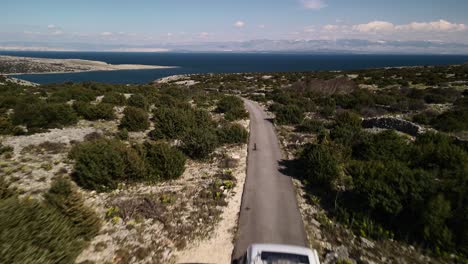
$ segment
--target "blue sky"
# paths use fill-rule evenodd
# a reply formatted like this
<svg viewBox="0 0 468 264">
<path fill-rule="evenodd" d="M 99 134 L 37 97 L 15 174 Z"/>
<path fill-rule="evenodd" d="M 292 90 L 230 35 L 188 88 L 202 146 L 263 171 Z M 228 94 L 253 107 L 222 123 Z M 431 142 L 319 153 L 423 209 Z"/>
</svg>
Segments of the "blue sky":
<svg viewBox="0 0 468 264">
<path fill-rule="evenodd" d="M 225 41 L 242 41 L 256 39 L 331 39 L 352 38 L 374 40 L 426 40 L 468 43 L 468 0 L 362 0 L 358 1 L 344 0 L 78 0 L 2 0 L 0 20 L 0 41 L 35 41 L 142 44 Z"/>
</svg>

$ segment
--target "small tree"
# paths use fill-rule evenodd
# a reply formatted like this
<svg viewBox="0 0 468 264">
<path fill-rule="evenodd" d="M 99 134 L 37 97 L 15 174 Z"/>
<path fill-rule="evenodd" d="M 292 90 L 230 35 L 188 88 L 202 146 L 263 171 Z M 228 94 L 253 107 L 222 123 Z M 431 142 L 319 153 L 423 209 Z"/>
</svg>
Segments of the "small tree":
<svg viewBox="0 0 468 264">
<path fill-rule="evenodd" d="M 308 183 L 316 183 L 331 186 L 333 182 L 337 179 L 340 173 L 339 167 L 339 163 L 334 154 L 326 145 L 322 144 L 307 144 L 301 153 L 300 160 L 304 167 L 306 176 Z"/>
<path fill-rule="evenodd" d="M 150 144 L 152 143 L 145 143 L 145 156 L 148 172 L 149 170 L 149 181 L 156 181 L 160 179 L 166 180 L 175 179 L 181 176 L 185 170 L 185 163 L 186 159 L 184 155 L 179 150 L 164 143 Z"/>
<path fill-rule="evenodd" d="M 96 105 L 88 104 L 90 103 L 75 102 L 73 106 L 73 107 L 78 114 L 84 118 L 91 121 L 103 119 L 101 120 L 112 120 L 116 117 L 114 112 L 113 105 L 104 103 L 101 103 Z"/>
<path fill-rule="evenodd" d="M 124 115 L 122 119 L 121 118 L 120 128 L 125 128 L 129 131 L 143 131 L 149 128 L 149 118 L 147 112 L 139 108 L 131 107 L 126 107 L 124 111 Z"/>
<path fill-rule="evenodd" d="M 75 124 L 78 120 L 77 116 L 73 110 L 69 105 L 63 104 L 49 104 L 42 102 L 35 102 L 37 103 L 25 104 L 19 104 L 15 107 L 14 112 L 12 119 L 14 124 L 20 124 L 25 125 L 29 128 L 55 128 Z"/>
<path fill-rule="evenodd" d="M 102 102 L 114 105 L 123 106 L 127 103 L 127 99 L 126 98 L 123 94 L 117 93 L 111 92 L 113 93 L 108 93 L 103 97 Z"/>
<path fill-rule="evenodd" d="M 84 188 L 99 191 L 108 191 L 117 188 L 118 182 L 125 179 L 125 172 L 126 166 L 124 158 L 118 150 L 122 146 L 116 146 L 117 143 L 104 140 L 96 140 L 98 141 L 85 142 L 73 148 L 70 154 L 72 158 L 76 161 L 73 178 L 77 184 Z"/>
<path fill-rule="evenodd" d="M 278 108 L 276 112 L 275 111 L 276 119 L 274 120 L 280 124 L 297 124 L 301 123 L 304 117 L 303 111 L 297 106 L 295 105 L 285 105 L 287 106 L 282 106 Z"/>
<path fill-rule="evenodd" d="M 87 239 L 90 239 L 96 235 L 100 228 L 100 221 L 96 214 L 89 208 L 84 205 L 83 197 L 74 189 L 69 180 L 63 178 L 59 178 L 53 182 L 49 191 L 44 195 L 45 201 L 59 211 L 74 224 L 79 235 Z"/>
<path fill-rule="evenodd" d="M 246 143 L 248 139 L 248 133 L 246 129 L 242 126 L 238 124 L 227 124 L 223 126 L 218 130 L 218 135 L 220 143 L 227 144 L 235 144 Z"/>
<path fill-rule="evenodd" d="M 423 236 L 425 240 L 430 242 L 434 246 L 438 248 L 449 248 L 453 245 L 452 234 L 450 230 L 447 226 L 447 221 L 451 215 L 451 207 L 450 202 L 446 200 L 442 194 L 438 194 L 438 195 L 432 198 L 427 205 L 426 209 L 424 210 L 423 217 L 424 226 L 423 231 Z"/>
<path fill-rule="evenodd" d="M 214 129 L 208 128 L 197 128 L 192 130 L 186 134 L 182 141 L 183 143 L 182 148 L 185 153 L 190 157 L 196 159 L 205 159 L 215 150 L 219 143 L 218 138 Z"/>
<path fill-rule="evenodd" d="M 245 110 L 243 101 L 239 98 L 235 96 L 226 96 L 219 100 L 219 101 L 217 105 L 217 111 L 225 114 L 225 119 L 229 121 L 232 121 L 247 118 L 248 114 Z"/>
<path fill-rule="evenodd" d="M 128 105 L 131 106 L 144 109 L 145 110 L 149 109 L 148 108 L 148 101 L 143 95 L 139 94 L 133 94 L 128 100 Z"/>
</svg>

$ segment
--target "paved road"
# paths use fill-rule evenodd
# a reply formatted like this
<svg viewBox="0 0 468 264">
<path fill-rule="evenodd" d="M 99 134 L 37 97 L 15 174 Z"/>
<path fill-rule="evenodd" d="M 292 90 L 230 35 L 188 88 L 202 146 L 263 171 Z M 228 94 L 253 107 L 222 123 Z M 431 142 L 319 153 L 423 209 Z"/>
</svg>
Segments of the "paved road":
<svg viewBox="0 0 468 264">
<path fill-rule="evenodd" d="M 291 178 L 280 173 L 278 163 L 282 158 L 280 147 L 272 123 L 267 120 L 267 116 L 258 104 L 249 100 L 245 100 L 246 107 L 250 114 L 250 134 L 247 176 L 245 184 L 239 221 L 238 237 L 233 254 L 233 260 L 237 259 L 245 253 L 248 246 L 253 243 L 277 243 L 306 246 L 306 236 L 301 216 L 298 207 L 294 187 Z M 255 143 L 257 147 L 257 151 L 252 150 Z"/>
</svg>

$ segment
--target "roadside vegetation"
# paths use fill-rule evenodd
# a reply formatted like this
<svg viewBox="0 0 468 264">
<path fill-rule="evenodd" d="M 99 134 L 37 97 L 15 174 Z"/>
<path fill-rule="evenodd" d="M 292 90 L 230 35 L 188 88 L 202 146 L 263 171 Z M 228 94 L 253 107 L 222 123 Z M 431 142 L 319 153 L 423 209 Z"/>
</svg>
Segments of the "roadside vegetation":
<svg viewBox="0 0 468 264">
<path fill-rule="evenodd" d="M 39 201 L 32 199 L 22 199 L 9 189 L 5 182 L 0 177 L 0 263 L 72 263 L 89 242 L 97 233 L 100 227 L 100 221 L 96 214 L 89 208 L 83 205 L 83 200 L 69 181 L 65 179 L 57 179 L 48 192 L 44 194 L 44 201 Z"/>
<path fill-rule="evenodd" d="M 465 262 L 468 255 L 467 205 L 468 155 L 467 141 L 468 107 L 466 96 L 468 89 L 468 65 L 455 66 L 417 67 L 335 72 L 203 75 L 189 76 L 201 86 L 216 87 L 220 90 L 234 94 L 240 94 L 261 103 L 272 113 L 287 152 L 295 157 L 295 161 L 288 163 L 292 174 L 302 182 L 308 201 L 325 209 L 327 217 L 318 219 L 323 226 L 330 226 L 327 216 L 352 231 L 358 236 L 379 241 L 394 239 L 414 246 L 444 262 Z M 338 227 L 329 227 L 328 232 L 333 233 L 335 244 Z M 350 249 L 355 257 L 364 247 Z M 383 117 L 388 118 L 380 123 L 375 121 Z"/>
<path fill-rule="evenodd" d="M 164 255 L 165 250 L 183 249 L 192 239 L 207 237 L 217 223 L 237 180 L 232 174 L 240 160 L 229 157 L 243 151 L 249 133 L 244 126 L 246 115 L 242 101 L 236 97 L 225 96 L 220 93 L 169 85 L 112 85 L 96 83 L 71 83 L 44 85 L 32 87 L 18 85 L 6 80 L 0 91 L 0 251 L 0 263 L 71 263 L 78 259 L 85 260 L 102 257 L 94 260 L 97 264 L 109 261 L 116 256 L 123 262 L 158 263 L 168 261 L 171 255 Z M 86 253 L 82 256 L 83 250 L 103 250 L 102 236 L 113 250 L 102 254 Z M 224 110 L 229 116 L 216 110 L 220 100 L 236 102 Z M 132 232 L 130 240 L 123 240 L 118 236 L 136 227 L 139 232 Z M 187 183 L 181 176 L 188 170 L 196 168 Z M 146 230 L 152 230 L 151 238 L 144 237 Z"/>
</svg>

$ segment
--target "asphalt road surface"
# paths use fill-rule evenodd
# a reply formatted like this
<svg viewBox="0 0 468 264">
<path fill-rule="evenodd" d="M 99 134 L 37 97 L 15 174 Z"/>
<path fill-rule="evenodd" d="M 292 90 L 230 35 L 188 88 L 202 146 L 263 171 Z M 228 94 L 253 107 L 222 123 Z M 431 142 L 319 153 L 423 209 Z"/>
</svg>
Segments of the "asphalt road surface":
<svg viewBox="0 0 468 264">
<path fill-rule="evenodd" d="M 291 178 L 282 174 L 279 170 L 279 163 L 282 159 L 281 150 L 272 124 L 266 114 L 258 104 L 249 100 L 243 100 L 250 115 L 250 135 L 247 174 L 242 201 L 238 229 L 238 235 L 233 254 L 234 261 L 243 255 L 250 244 L 255 243 L 277 243 L 302 246 L 306 246 L 306 236 L 301 216 L 297 205 L 296 194 Z M 256 143 L 257 150 L 253 150 Z"/>
</svg>

